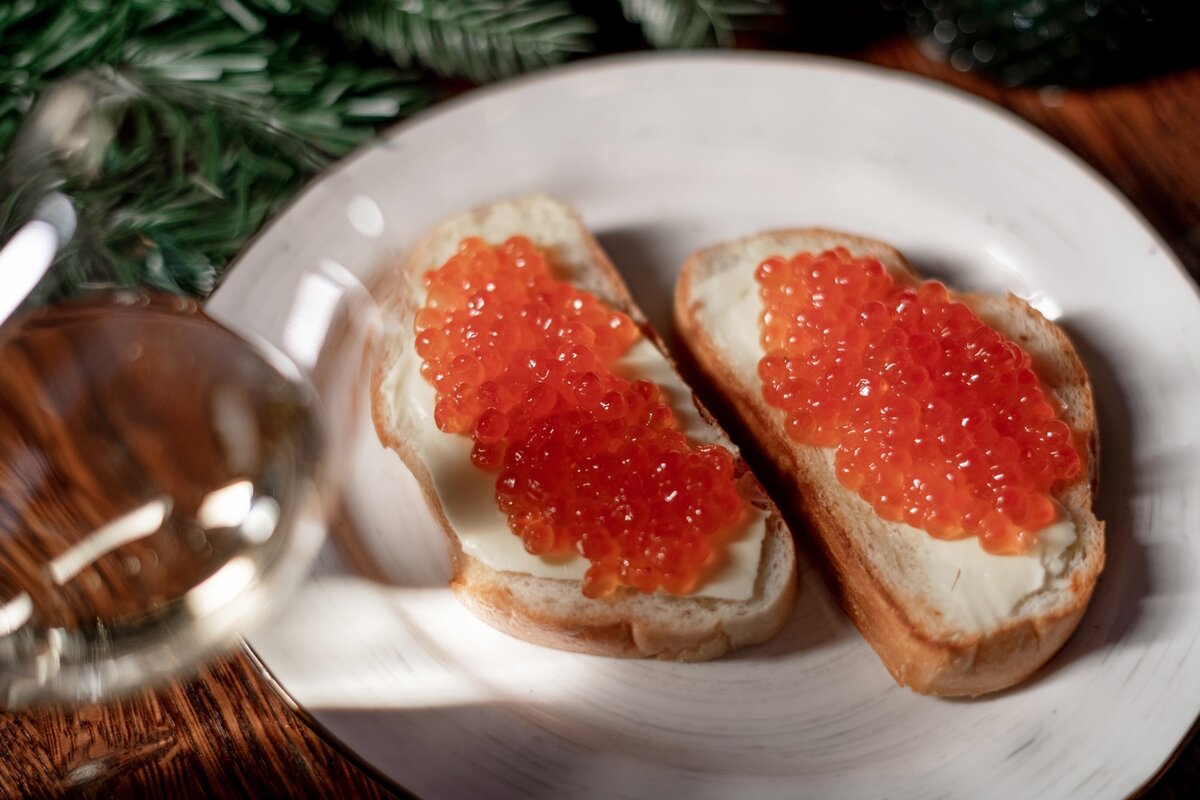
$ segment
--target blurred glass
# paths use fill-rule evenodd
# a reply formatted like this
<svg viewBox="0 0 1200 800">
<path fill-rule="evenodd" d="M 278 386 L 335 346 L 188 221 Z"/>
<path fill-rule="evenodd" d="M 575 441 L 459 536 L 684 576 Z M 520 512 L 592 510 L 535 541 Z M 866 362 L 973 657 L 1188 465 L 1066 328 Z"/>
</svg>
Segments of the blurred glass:
<svg viewBox="0 0 1200 800">
<path fill-rule="evenodd" d="M 35 308 L 23 302 L 74 230 L 71 200 L 53 192 L 62 170 L 95 159 L 106 135 L 102 92 L 86 82 L 66 81 L 39 102 L 13 149 L 21 157 L 8 160 L 6 183 L 27 193 L 31 219 L 0 250 L 0 707 L 108 698 L 177 674 L 236 641 L 239 633 L 261 623 L 308 572 L 336 502 L 341 461 L 338 444 L 350 437 L 352 399 L 337 400 L 359 383 L 342 367 L 362 360 L 338 358 L 339 345 L 371 317 L 366 292 L 350 277 L 315 265 L 293 297 L 287 352 L 235 334 L 208 317 L 194 300 L 147 291 L 96 287 L 75 298 Z"/>
</svg>

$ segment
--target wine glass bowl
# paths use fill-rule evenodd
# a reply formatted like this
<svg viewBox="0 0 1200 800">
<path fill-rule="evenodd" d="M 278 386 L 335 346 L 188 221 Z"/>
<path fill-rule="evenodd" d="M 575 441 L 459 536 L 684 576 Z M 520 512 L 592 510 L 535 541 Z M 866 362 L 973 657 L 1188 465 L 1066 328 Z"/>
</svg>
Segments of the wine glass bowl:
<svg viewBox="0 0 1200 800">
<path fill-rule="evenodd" d="M 77 283 L 90 238 L 65 191 L 104 180 L 98 168 L 117 127 L 107 115 L 129 99 L 126 87 L 93 74 L 81 74 L 50 85 L 27 116 L 0 166 L 0 220 L 10 237 L 0 244 L 0 709 L 45 702 L 107 699 L 179 674 L 262 622 L 308 573 L 338 498 L 346 448 L 357 418 L 364 338 L 378 315 L 368 291 L 330 255 L 301 266 L 299 282 L 270 289 L 287 309 L 278 346 L 254 333 L 221 324 L 192 299 L 136 288 Z M 51 264 L 72 236 L 81 243 Z"/>
<path fill-rule="evenodd" d="M 191 665 L 267 615 L 273 603 L 302 579 L 322 538 L 335 482 L 325 459 L 329 439 L 314 389 L 292 362 L 265 342 L 249 342 L 209 318 L 193 300 L 138 292 L 104 292 L 27 313 L 5 325 L 0 341 L 0 666 L 0 704 L 12 707 L 44 700 L 87 700 L 120 693 Z"/>
</svg>

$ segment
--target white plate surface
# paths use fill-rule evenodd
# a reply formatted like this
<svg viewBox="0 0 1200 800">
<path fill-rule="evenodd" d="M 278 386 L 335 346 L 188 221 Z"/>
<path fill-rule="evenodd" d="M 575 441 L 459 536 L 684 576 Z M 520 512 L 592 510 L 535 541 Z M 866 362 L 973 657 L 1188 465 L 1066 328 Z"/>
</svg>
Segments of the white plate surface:
<svg viewBox="0 0 1200 800">
<path fill-rule="evenodd" d="M 302 272 L 329 257 L 367 280 L 441 218 L 471 206 L 535 189 L 556 193 L 579 208 L 655 322 L 667 323 L 673 276 L 691 249 L 772 226 L 820 225 L 860 232 L 895 244 L 923 269 L 960 287 L 1015 291 L 1064 324 L 1075 339 L 1095 381 L 1104 453 L 1099 515 L 1108 523 L 1108 566 L 1080 629 L 1062 653 L 1031 684 L 988 700 L 943 702 L 897 688 L 804 562 L 798 613 L 777 639 L 710 664 L 686 665 L 577 656 L 523 644 L 480 624 L 450 597 L 444 545 L 405 468 L 361 425 L 349 495 L 349 514 L 383 581 L 352 571 L 331 543 L 315 575 L 279 620 L 249 641 L 295 703 L 369 765 L 424 798 L 555 797 L 1122 797 L 1152 778 L 1191 726 L 1200 708 L 1200 584 L 1196 496 L 1200 498 L 1200 302 L 1174 257 L 1126 202 L 1069 154 L 1026 125 L 971 97 L 900 74 L 832 61 L 780 56 L 708 55 L 601 60 L 470 94 L 402 127 L 323 176 L 247 251 L 208 305 L 213 315 L 279 342 L 292 286 Z"/>
</svg>

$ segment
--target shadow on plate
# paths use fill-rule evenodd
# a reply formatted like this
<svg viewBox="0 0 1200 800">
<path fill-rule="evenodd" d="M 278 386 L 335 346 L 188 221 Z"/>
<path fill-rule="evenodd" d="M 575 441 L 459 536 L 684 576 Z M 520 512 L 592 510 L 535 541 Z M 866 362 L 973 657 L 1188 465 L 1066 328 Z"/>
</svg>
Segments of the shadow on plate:
<svg viewBox="0 0 1200 800">
<path fill-rule="evenodd" d="M 662 224 L 608 229 L 597 233 L 597 239 L 620 273 L 631 293 L 651 324 L 664 339 L 673 354 L 678 348 L 679 343 L 672 324 L 673 310 L 674 282 L 682 263 L 669 265 L 670 269 L 656 269 L 669 256 L 661 251 L 659 242 L 671 238 L 663 235 Z"/>
</svg>

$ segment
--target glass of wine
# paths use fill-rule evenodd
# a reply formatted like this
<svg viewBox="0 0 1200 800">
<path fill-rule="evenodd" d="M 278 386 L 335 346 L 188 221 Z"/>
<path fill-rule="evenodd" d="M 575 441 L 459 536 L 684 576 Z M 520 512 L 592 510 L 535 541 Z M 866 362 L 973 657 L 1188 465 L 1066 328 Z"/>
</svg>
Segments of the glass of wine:
<svg viewBox="0 0 1200 800">
<path fill-rule="evenodd" d="M 56 249 L 72 235 L 74 215 L 69 198 L 51 191 L 42 196 L 30 221 L 0 249 L 0 708 L 110 698 L 187 670 L 261 621 L 307 574 L 337 499 L 341 443 L 350 436 L 359 356 L 342 358 L 343 349 L 360 346 L 373 310 L 367 295 L 351 276 L 315 264 L 291 302 L 289 352 L 235 333 L 210 318 L 194 300 L 141 290 L 98 288 L 74 299 L 41 306 L 22 301 L 49 266 Z M 39 104 L 17 144 L 30 154 L 7 183 L 53 186 L 34 173 L 58 162 L 58 149 L 85 125 L 99 98 L 91 87 L 65 83 Z"/>
</svg>

